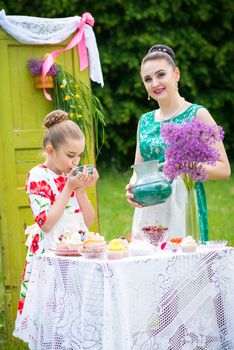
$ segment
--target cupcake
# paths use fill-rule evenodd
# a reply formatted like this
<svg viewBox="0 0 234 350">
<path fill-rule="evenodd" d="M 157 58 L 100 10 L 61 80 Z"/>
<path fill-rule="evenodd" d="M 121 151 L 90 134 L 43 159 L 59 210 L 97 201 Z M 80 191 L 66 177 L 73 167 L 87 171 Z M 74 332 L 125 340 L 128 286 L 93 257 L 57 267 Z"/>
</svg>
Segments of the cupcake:
<svg viewBox="0 0 234 350">
<path fill-rule="evenodd" d="M 83 242 L 84 246 L 84 247 L 82 251 L 88 257 L 97 257 L 104 252 L 105 252 L 106 244 L 106 242 L 103 236 L 98 233 L 90 232 L 86 235 L 86 236 Z"/>
<path fill-rule="evenodd" d="M 74 251 L 81 251 L 83 244 L 78 234 L 67 231 L 58 237 L 56 244 L 56 250 L 57 252 L 61 251 L 65 251 L 69 252 Z"/>
<path fill-rule="evenodd" d="M 196 249 L 197 245 L 195 241 L 191 236 L 186 236 L 188 237 L 183 238 L 181 242 L 181 245 L 182 251 L 187 253 L 188 252 L 196 252 Z"/>
<path fill-rule="evenodd" d="M 167 246 L 172 252 L 177 252 L 180 248 L 181 246 L 181 242 L 183 238 L 179 237 L 172 237 L 168 243 Z"/>
<path fill-rule="evenodd" d="M 179 237 L 174 237 L 170 239 L 170 242 L 176 244 L 180 244 L 181 243 L 183 238 Z"/>
<path fill-rule="evenodd" d="M 126 251 L 126 249 L 122 243 L 121 244 L 121 239 L 112 239 L 107 246 L 107 254 L 109 259 L 119 259 L 123 258 L 124 254 L 124 251 Z"/>
</svg>

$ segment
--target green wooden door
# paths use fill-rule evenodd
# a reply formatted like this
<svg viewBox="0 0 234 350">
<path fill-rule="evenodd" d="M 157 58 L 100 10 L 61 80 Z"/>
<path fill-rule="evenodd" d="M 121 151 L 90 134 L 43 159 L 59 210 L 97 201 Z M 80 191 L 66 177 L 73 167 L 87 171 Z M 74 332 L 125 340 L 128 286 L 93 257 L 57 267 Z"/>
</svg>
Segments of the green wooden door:
<svg viewBox="0 0 234 350">
<path fill-rule="evenodd" d="M 25 192 L 25 181 L 29 169 L 39 163 L 44 161 L 41 147 L 43 134 L 42 123 L 45 115 L 53 109 L 53 103 L 48 101 L 44 98 L 42 90 L 35 90 L 33 80 L 26 67 L 27 61 L 31 56 L 39 57 L 52 50 L 64 48 L 66 43 L 56 45 L 26 46 L 16 41 L 0 29 L 0 75 L 1 79 L 0 88 L 0 212 L 0 233 L 1 237 L 4 280 L 5 302 L 5 315 L 9 348 L 15 349 L 19 347 L 19 342 L 12 335 L 16 313 L 21 276 L 26 252 L 24 228 L 33 223 L 32 215 Z M 61 55 L 58 59 L 65 69 L 89 85 L 88 68 L 80 74 L 76 48 Z M 94 153 L 93 140 L 87 140 L 89 157 L 89 162 L 94 164 Z M 92 188 L 88 193 L 97 213 L 97 205 L 96 188 Z M 97 214 L 96 220 L 91 229 L 95 231 L 99 231 Z"/>
</svg>

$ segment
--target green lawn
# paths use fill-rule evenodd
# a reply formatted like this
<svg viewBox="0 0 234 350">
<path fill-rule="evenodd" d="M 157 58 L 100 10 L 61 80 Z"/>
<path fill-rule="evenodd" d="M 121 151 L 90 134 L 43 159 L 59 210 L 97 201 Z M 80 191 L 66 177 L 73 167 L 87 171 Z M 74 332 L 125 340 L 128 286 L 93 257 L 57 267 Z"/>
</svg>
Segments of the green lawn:
<svg viewBox="0 0 234 350">
<path fill-rule="evenodd" d="M 121 173 L 114 170 L 99 169 L 100 175 L 100 179 L 98 185 L 99 215 L 100 215 L 100 232 L 105 235 L 107 240 L 122 235 L 126 236 L 131 230 L 131 224 L 133 212 L 133 208 L 128 204 L 125 198 L 125 187 L 128 182 L 131 175 L 131 171 Z M 205 185 L 207 197 L 209 216 L 209 225 L 210 239 L 227 239 L 230 245 L 234 245 L 234 213 L 233 209 L 234 197 L 234 173 L 229 180 L 223 181 L 208 181 Z M 3 349 L 3 344 L 4 334 L 2 325 L 3 323 L 3 292 L 2 287 L 1 260 L 0 262 L 0 349 Z"/>
<path fill-rule="evenodd" d="M 100 229 L 101 233 L 105 235 L 106 239 L 109 240 L 115 237 L 122 235 L 127 235 L 127 233 L 131 231 L 131 223 L 134 209 L 127 202 L 125 196 L 125 187 L 128 183 L 131 176 L 131 171 L 120 173 L 113 171 L 105 170 L 101 169 L 100 171 L 99 169 L 100 177 L 98 184 L 99 215 L 100 219 Z"/>
</svg>

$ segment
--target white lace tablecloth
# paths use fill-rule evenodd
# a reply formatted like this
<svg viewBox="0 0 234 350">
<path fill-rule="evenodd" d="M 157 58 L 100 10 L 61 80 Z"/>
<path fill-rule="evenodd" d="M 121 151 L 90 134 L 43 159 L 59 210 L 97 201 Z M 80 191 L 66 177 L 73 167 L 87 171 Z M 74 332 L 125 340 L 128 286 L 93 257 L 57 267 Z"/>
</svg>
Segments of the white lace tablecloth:
<svg viewBox="0 0 234 350">
<path fill-rule="evenodd" d="M 154 256 L 126 258 L 118 261 L 98 260 L 87 260 L 77 257 L 57 257 L 47 253 L 36 258 L 20 325 L 15 332 L 16 336 L 29 343 L 30 349 L 51 350 L 143 350 L 234 350 L 234 248 L 225 248 L 216 250 L 206 250 L 191 254 L 173 254 L 163 253 Z"/>
</svg>

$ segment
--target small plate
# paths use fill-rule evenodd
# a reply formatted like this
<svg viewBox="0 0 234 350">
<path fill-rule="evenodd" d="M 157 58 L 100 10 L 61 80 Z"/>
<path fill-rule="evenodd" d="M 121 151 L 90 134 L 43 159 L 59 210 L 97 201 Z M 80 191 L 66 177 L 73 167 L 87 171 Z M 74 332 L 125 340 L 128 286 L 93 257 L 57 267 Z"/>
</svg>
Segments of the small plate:
<svg viewBox="0 0 234 350">
<path fill-rule="evenodd" d="M 226 240 L 210 240 L 212 241 L 207 241 L 205 246 L 208 248 L 212 249 L 221 248 L 225 247 L 227 245 L 228 241 Z"/>
<path fill-rule="evenodd" d="M 82 256 L 82 254 L 77 250 L 65 250 L 51 249 L 49 250 L 55 253 L 55 255 L 62 256 Z"/>
</svg>

